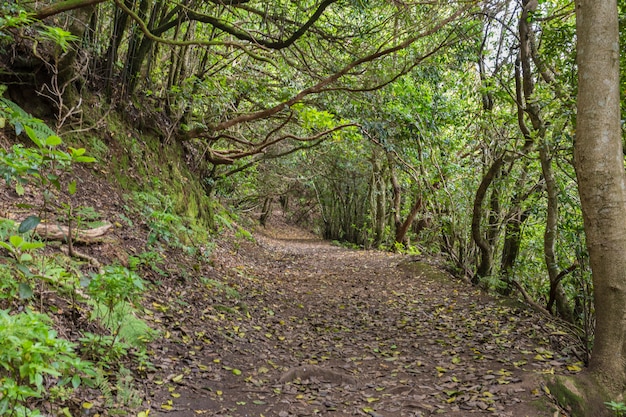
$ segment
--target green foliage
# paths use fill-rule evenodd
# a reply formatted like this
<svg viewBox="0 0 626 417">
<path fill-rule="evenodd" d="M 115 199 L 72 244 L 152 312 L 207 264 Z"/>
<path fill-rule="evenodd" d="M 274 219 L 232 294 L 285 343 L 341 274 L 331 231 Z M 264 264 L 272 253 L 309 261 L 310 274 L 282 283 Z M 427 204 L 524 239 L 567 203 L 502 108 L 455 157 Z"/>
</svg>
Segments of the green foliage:
<svg viewBox="0 0 626 417">
<path fill-rule="evenodd" d="M 104 366 L 108 368 L 121 359 L 127 356 L 130 346 L 125 342 L 117 340 L 114 336 L 106 335 L 99 335 L 87 332 L 83 337 L 79 339 L 82 344 L 82 353 L 93 360 L 97 360 Z"/>
<path fill-rule="evenodd" d="M 79 41 L 78 37 L 63 29 L 59 27 L 55 27 L 46 25 L 42 25 L 42 27 L 39 31 L 39 34 L 43 39 L 51 41 L 57 45 L 61 48 L 63 52 L 67 52 L 71 42 Z"/>
<path fill-rule="evenodd" d="M 147 251 L 141 253 L 136 256 L 129 256 L 128 262 L 129 264 L 129 269 L 132 271 L 137 271 L 143 267 L 147 267 L 160 275 L 165 276 L 167 273 L 158 267 L 163 264 L 165 260 L 164 256 L 157 251 Z"/>
<path fill-rule="evenodd" d="M 208 234 L 206 227 L 201 226 L 199 219 L 195 219 L 177 213 L 174 207 L 174 200 L 171 194 L 166 194 L 152 189 L 151 191 L 134 192 L 126 198 L 133 203 L 126 209 L 137 211 L 146 221 L 148 229 L 148 246 L 158 248 L 163 244 L 173 248 L 181 249 L 190 255 L 199 255 L 204 256 L 204 250 L 207 246 Z"/>
<path fill-rule="evenodd" d="M 240 293 L 235 289 L 223 282 L 217 280 L 204 277 L 200 277 L 201 281 L 206 287 L 210 289 L 214 289 L 216 292 L 223 293 L 227 298 L 238 299 L 241 297 Z"/>
<path fill-rule="evenodd" d="M 93 276 L 89 283 L 88 288 L 89 293 L 95 301 L 99 302 L 111 308 L 117 304 L 126 301 L 132 303 L 136 302 L 143 294 L 145 288 L 143 279 L 136 273 L 122 266 L 116 265 L 110 265 L 105 267 L 103 272 Z"/>
<path fill-rule="evenodd" d="M 15 182 L 15 189 L 19 196 L 24 194 L 24 185 L 28 180 L 28 176 L 37 174 L 42 163 L 42 159 L 40 153 L 33 149 L 23 147 L 20 143 L 12 146 L 11 152 L 0 149 L 0 174 L 7 184 L 9 185 Z"/>
<path fill-rule="evenodd" d="M 622 417 L 626 415 L 626 406 L 623 402 L 619 402 L 611 401 L 610 402 L 606 402 L 604 403 L 607 407 L 609 410 L 613 411 L 615 416 L 618 417 Z"/>
<path fill-rule="evenodd" d="M 46 315 L 28 312 L 12 315 L 6 310 L 0 310 L 0 415 L 17 416 L 30 416 L 39 415 L 39 411 L 28 406 L 32 399 L 45 397 L 52 388 L 67 387 L 71 390 L 77 388 L 89 377 L 95 374 L 92 364 L 78 358 L 75 353 L 73 344 L 58 337 L 56 332 L 50 328 L 50 321 Z"/>
<path fill-rule="evenodd" d="M 45 244 L 38 242 L 33 242 L 25 240 L 21 235 L 12 235 L 7 242 L 0 241 L 0 246 L 9 252 L 19 264 L 23 264 L 32 261 L 33 258 L 30 252 L 36 249 L 40 249 L 46 246 Z"/>
<path fill-rule="evenodd" d="M 76 192 L 76 183 L 74 179 L 63 188 L 57 170 L 70 172 L 72 164 L 96 162 L 94 158 L 86 155 L 86 149 L 68 147 L 65 151 L 61 146 L 63 142 L 44 122 L 31 116 L 13 102 L 0 97 L 0 121 L 7 121 L 14 126 L 17 136 L 24 132 L 37 147 L 33 149 L 27 149 L 19 145 L 14 145 L 11 153 L 0 149 L 0 174 L 8 184 L 14 182 L 16 192 L 20 195 L 24 195 L 24 184 L 31 178 L 35 179 L 37 184 L 41 187 L 45 204 L 53 197 L 48 190 L 51 186 L 58 191 L 64 191 L 71 195 Z"/>
<path fill-rule="evenodd" d="M 0 286 L 6 290 L 5 297 L 9 299 L 14 298 L 17 294 L 22 299 L 29 299 L 33 296 L 32 285 L 33 281 L 36 276 L 31 270 L 34 260 L 34 255 L 37 250 L 46 246 L 43 243 L 34 241 L 22 234 L 15 234 L 15 224 L 8 220 L 2 223 L 4 224 L 0 231 L 0 248 L 3 248 L 9 254 L 10 258 L 9 262 L 2 266 L 2 273 L 0 273 Z M 25 233 L 30 231 L 38 224 L 39 220 L 36 216 L 28 216 L 19 226 L 17 232 Z"/>
<path fill-rule="evenodd" d="M 55 132 L 46 125 L 42 120 L 35 118 L 26 112 L 19 106 L 10 100 L 0 97 L 0 120 L 3 126 L 7 121 L 14 127 L 16 135 L 20 135 L 27 126 L 34 132 L 38 142 L 40 142 L 51 136 L 55 136 Z"/>
<path fill-rule="evenodd" d="M 10 36 L 6 33 L 7 29 L 16 28 L 30 24 L 34 21 L 30 14 L 21 8 L 16 4 L 12 2 L 5 2 L 0 8 L 0 38 L 10 39 Z"/>
<path fill-rule="evenodd" d="M 251 242 L 254 242 L 255 240 L 252 234 L 247 230 L 242 227 L 238 227 L 236 232 L 235 233 L 235 237 L 239 239 L 244 239 Z"/>
</svg>

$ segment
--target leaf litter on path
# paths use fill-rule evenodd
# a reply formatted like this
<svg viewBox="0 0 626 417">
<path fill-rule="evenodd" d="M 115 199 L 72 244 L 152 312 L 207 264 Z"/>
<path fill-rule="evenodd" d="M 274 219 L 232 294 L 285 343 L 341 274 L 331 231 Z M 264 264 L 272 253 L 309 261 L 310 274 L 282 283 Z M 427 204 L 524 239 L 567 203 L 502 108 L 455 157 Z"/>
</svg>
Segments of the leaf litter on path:
<svg viewBox="0 0 626 417">
<path fill-rule="evenodd" d="M 433 266 L 398 255 L 375 251 L 352 251 L 312 238 L 282 235 L 278 236 L 258 235 L 256 243 L 243 242 L 237 250 L 217 249 L 211 279 L 192 279 L 157 294 L 151 301 L 154 324 L 163 328 L 164 338 L 153 343 L 155 371 L 148 376 L 152 398 L 152 415 L 172 417 L 185 416 L 312 416 L 317 415 L 408 416 L 484 414 L 498 416 L 555 416 L 542 392 L 540 375 L 546 373 L 576 373 L 581 367 L 554 335 L 561 331 L 521 304 L 495 299 L 466 284 L 455 281 Z M 543 399 L 543 410 L 532 404 Z"/>
</svg>

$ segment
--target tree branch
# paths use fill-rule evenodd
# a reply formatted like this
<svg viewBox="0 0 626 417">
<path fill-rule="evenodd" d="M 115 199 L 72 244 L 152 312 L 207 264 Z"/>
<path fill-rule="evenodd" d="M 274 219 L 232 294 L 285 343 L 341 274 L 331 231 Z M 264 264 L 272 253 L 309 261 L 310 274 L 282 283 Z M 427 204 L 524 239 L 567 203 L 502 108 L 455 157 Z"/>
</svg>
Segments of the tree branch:
<svg viewBox="0 0 626 417">
<path fill-rule="evenodd" d="M 105 1 L 107 0 L 68 0 L 52 4 L 42 8 L 35 12 L 34 19 L 42 20 L 48 17 L 61 13 L 72 10 L 86 7 L 94 5 Z"/>
<path fill-rule="evenodd" d="M 443 27 L 459 17 L 463 13 L 474 5 L 470 3 L 439 22 L 431 28 L 420 33 L 394 46 L 380 50 L 352 62 L 337 72 L 323 79 L 316 84 L 301 91 L 289 99 L 281 103 L 270 108 L 242 115 L 226 121 L 217 124 L 211 127 L 211 130 L 216 131 L 224 130 L 241 123 L 267 118 L 272 116 L 300 101 L 305 97 L 309 95 L 321 92 L 329 85 L 335 82 L 356 68 L 366 63 L 374 61 L 380 58 L 407 48 L 418 40 L 435 33 Z M 202 133 L 199 129 L 193 129 L 187 133 L 187 137 L 196 137 Z"/>
</svg>

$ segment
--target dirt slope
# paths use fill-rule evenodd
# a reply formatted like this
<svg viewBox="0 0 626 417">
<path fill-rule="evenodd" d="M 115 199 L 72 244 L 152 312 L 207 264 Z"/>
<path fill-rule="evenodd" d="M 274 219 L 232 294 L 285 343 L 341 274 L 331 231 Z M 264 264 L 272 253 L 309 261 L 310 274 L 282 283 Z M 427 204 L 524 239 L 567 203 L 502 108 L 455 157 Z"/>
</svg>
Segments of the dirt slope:
<svg viewBox="0 0 626 417">
<path fill-rule="evenodd" d="M 255 243 L 243 241 L 233 247 L 216 249 L 213 269 L 176 286 L 166 286 L 150 301 L 154 324 L 164 329 L 164 337 L 152 344 L 157 371 L 146 374 L 146 388 L 151 398 L 150 415 L 167 417 L 206 416 L 254 416 L 367 415 L 375 417 L 444 415 L 545 416 L 559 415 L 540 383 L 542 373 L 566 373 L 575 359 L 567 356 L 567 339 L 550 321 L 510 301 L 494 299 L 465 284 L 456 282 L 434 267 L 411 258 L 375 251 L 354 251 L 332 246 L 303 232 L 282 226 L 257 235 Z"/>
</svg>

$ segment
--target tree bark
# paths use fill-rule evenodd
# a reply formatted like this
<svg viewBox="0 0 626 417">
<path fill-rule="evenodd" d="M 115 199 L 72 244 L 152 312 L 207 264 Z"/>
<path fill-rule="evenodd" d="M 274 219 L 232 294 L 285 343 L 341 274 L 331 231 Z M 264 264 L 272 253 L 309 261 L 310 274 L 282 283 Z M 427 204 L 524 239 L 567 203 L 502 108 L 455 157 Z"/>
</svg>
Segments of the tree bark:
<svg viewBox="0 0 626 417">
<path fill-rule="evenodd" d="M 395 240 L 397 243 L 401 243 L 406 246 L 408 245 L 407 233 L 409 229 L 422 207 L 423 202 L 421 196 L 416 196 L 416 199 L 412 207 L 410 212 L 405 220 L 399 226 L 396 231 Z"/>
<path fill-rule="evenodd" d="M 595 341 L 590 362 L 590 369 L 613 395 L 621 394 L 626 386 L 626 185 L 620 124 L 620 90 L 618 10 L 616 0 L 576 0 L 576 7 L 578 82 L 577 129 L 575 144 L 575 164 L 593 280 L 596 315 Z"/>
<path fill-rule="evenodd" d="M 491 272 L 492 268 L 493 254 L 493 249 L 490 245 L 487 239 L 481 230 L 481 220 L 483 217 L 483 204 L 488 189 L 504 162 L 503 156 L 494 161 L 482 180 L 476 192 L 474 200 L 472 218 L 472 236 L 480 251 L 481 259 L 477 269 L 476 277 L 471 281 L 476 284 L 479 278 L 488 276 Z"/>
<path fill-rule="evenodd" d="M 34 18 L 38 20 L 42 20 L 48 17 L 61 13 L 68 11 L 86 7 L 90 7 L 103 2 L 107 0 L 67 0 L 55 3 L 54 3 L 40 9 L 35 12 Z"/>
<path fill-rule="evenodd" d="M 540 145 L 539 152 L 543 176 L 546 184 L 547 202 L 546 224 L 544 231 L 544 259 L 548 273 L 550 284 L 550 296 L 548 309 L 550 309 L 552 300 L 556 301 L 557 312 L 560 317 L 569 322 L 573 322 L 573 310 L 568 301 L 564 290 L 561 284 L 562 275 L 557 262 L 556 249 L 558 226 L 558 190 L 552 166 L 552 161 L 548 153 L 548 145 L 545 140 Z"/>
<path fill-rule="evenodd" d="M 42 238 L 48 240 L 53 240 L 68 241 L 68 237 L 70 236 L 70 227 L 55 224 L 45 223 L 41 223 L 36 227 L 35 232 Z M 79 230 L 72 228 L 71 232 L 72 240 L 76 242 L 85 243 L 91 243 L 95 242 L 112 228 L 112 224 L 108 224 L 92 229 Z"/>
</svg>

